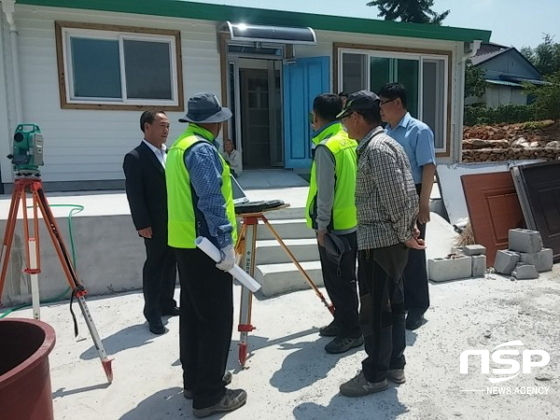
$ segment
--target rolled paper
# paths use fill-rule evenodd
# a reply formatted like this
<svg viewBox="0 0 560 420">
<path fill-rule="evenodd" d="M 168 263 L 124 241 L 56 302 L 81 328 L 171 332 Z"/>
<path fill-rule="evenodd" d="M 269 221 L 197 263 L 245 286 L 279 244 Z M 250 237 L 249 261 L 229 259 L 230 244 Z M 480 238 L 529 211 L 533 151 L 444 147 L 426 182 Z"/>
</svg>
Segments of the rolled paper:
<svg viewBox="0 0 560 420">
<path fill-rule="evenodd" d="M 253 293 L 259 290 L 261 286 L 257 281 L 248 274 L 236 264 L 231 270 L 227 271 L 244 286 L 248 288 Z M 195 245 L 205 253 L 213 260 L 217 263 L 221 261 L 221 254 L 219 249 L 206 238 L 200 236 L 195 239 Z"/>
</svg>

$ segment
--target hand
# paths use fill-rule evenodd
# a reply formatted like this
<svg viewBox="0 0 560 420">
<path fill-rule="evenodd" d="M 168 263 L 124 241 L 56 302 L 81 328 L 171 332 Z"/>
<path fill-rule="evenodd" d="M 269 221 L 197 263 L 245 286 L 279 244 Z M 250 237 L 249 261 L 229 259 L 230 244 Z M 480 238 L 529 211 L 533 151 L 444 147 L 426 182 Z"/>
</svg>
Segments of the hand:
<svg viewBox="0 0 560 420">
<path fill-rule="evenodd" d="M 324 247 L 324 238 L 327 232 L 326 230 L 318 230 L 316 231 L 317 237 L 317 239 L 319 246 Z"/>
<path fill-rule="evenodd" d="M 426 249 L 425 241 L 422 239 L 416 238 L 413 236 L 408 240 L 404 243 L 408 248 L 420 250 Z"/>
<path fill-rule="evenodd" d="M 421 233 L 417 226 L 416 222 L 413 228 L 413 237 L 414 239 L 418 239 Z"/>
<path fill-rule="evenodd" d="M 138 234 L 143 237 L 149 239 L 153 238 L 152 237 L 152 228 L 150 227 L 145 228 L 140 230 L 138 230 Z"/>
<path fill-rule="evenodd" d="M 429 203 L 420 203 L 420 207 L 417 219 L 419 223 L 425 224 L 429 222 L 430 220 L 430 212 Z"/>
<path fill-rule="evenodd" d="M 233 268 L 235 264 L 236 256 L 235 251 L 232 245 L 229 245 L 224 248 L 220 250 L 221 257 L 221 261 L 215 265 L 220 270 L 227 272 Z"/>
</svg>

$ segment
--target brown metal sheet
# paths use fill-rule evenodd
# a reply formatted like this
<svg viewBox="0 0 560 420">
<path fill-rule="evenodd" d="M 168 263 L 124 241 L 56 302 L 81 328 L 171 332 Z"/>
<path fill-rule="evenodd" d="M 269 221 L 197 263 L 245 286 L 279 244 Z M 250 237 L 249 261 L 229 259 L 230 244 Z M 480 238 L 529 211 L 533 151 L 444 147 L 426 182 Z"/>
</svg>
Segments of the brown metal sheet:
<svg viewBox="0 0 560 420">
<path fill-rule="evenodd" d="M 509 229 L 525 227 L 523 216 L 511 174 L 507 172 L 466 175 L 461 177 L 471 225 L 476 243 L 484 245 L 487 249 L 487 266 L 493 266 L 497 250 L 508 248 L 508 235 Z"/>
<path fill-rule="evenodd" d="M 528 225 L 534 225 L 536 230 L 540 231 L 542 238 L 544 247 L 552 248 L 555 262 L 560 262 L 560 162 L 556 161 L 544 163 L 518 167 L 519 175 L 530 210 L 529 217 L 533 219 L 527 222 Z"/>
</svg>

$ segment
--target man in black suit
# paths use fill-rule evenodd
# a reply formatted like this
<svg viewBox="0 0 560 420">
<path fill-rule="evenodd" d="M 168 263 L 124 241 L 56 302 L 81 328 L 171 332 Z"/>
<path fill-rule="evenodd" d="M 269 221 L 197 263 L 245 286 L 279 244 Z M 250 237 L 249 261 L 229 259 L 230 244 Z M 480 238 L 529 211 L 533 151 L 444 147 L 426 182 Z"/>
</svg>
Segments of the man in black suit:
<svg viewBox="0 0 560 420">
<path fill-rule="evenodd" d="M 167 198 L 165 174 L 166 148 L 165 143 L 169 133 L 169 120 L 164 112 L 151 110 L 143 113 L 139 123 L 145 136 L 140 145 L 125 156 L 123 166 L 126 179 L 126 192 L 133 221 L 139 235 L 144 238 L 147 256 L 143 269 L 144 315 L 149 324 L 150 331 L 155 334 L 162 334 L 166 332 L 160 317 L 165 315 L 178 316 L 180 312 L 173 297 L 176 283 L 176 262 L 173 253 L 168 245 L 167 224 Z"/>
</svg>

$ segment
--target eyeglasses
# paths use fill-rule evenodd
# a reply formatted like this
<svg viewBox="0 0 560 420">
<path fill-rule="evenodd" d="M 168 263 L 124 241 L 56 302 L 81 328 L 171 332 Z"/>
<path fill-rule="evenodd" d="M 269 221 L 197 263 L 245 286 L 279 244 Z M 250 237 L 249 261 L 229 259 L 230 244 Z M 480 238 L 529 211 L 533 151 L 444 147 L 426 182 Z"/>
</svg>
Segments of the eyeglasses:
<svg viewBox="0 0 560 420">
<path fill-rule="evenodd" d="M 394 97 L 394 98 L 383 101 L 380 101 L 379 105 L 382 106 L 397 99 L 398 99 L 398 97 Z"/>
</svg>

